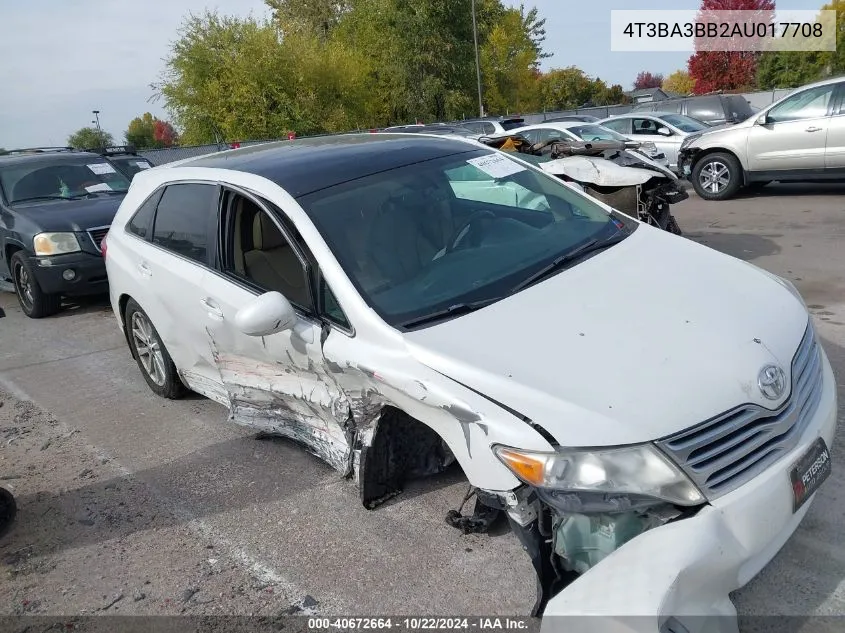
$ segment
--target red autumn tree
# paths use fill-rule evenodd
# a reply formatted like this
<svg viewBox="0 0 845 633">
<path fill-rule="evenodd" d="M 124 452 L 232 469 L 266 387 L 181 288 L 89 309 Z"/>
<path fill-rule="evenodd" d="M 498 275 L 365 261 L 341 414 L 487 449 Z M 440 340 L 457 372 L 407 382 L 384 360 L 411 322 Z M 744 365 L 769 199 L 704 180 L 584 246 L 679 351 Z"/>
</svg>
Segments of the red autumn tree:
<svg viewBox="0 0 845 633">
<path fill-rule="evenodd" d="M 663 74 L 653 74 L 647 71 L 642 71 L 638 74 L 634 84 L 634 90 L 657 88 L 661 87 L 664 79 Z"/>
<path fill-rule="evenodd" d="M 165 147 L 170 147 L 176 143 L 178 136 L 174 128 L 169 122 L 156 119 L 153 128 L 153 138 L 156 143 L 161 144 Z"/>
<path fill-rule="evenodd" d="M 705 50 L 715 44 L 717 40 L 696 40 L 696 53 L 689 58 L 688 63 L 689 72 L 695 84 L 694 93 L 701 94 L 721 90 L 732 90 L 752 87 L 755 82 L 760 52 L 748 50 Z M 775 0 L 703 0 L 698 17 L 699 22 L 717 22 L 725 21 L 711 14 L 715 11 L 757 11 L 760 17 L 753 21 L 770 21 L 774 18 Z M 729 45 L 739 45 L 739 39 Z M 742 45 L 748 46 L 749 42 L 747 39 Z"/>
</svg>

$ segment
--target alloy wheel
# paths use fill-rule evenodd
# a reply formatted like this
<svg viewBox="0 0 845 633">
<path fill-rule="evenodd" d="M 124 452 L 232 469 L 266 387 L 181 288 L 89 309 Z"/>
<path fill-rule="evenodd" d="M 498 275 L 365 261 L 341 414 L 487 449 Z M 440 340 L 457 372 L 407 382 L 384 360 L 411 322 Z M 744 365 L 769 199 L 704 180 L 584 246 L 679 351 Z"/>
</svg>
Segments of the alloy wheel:
<svg viewBox="0 0 845 633">
<path fill-rule="evenodd" d="M 714 160 L 703 166 L 699 174 L 699 183 L 704 190 L 714 194 L 720 193 L 726 189 L 730 183 L 731 175 L 729 167 L 724 163 L 720 161 Z"/>
<path fill-rule="evenodd" d="M 32 283 L 33 283 L 29 273 L 23 265 L 17 264 L 15 272 L 15 285 L 19 299 L 27 310 L 32 310 L 34 299 Z"/>
<path fill-rule="evenodd" d="M 161 345 L 148 319 L 141 312 L 133 312 L 131 320 L 131 330 L 134 344 L 137 354 L 142 366 L 150 378 L 156 385 L 164 386 L 166 378 L 164 357 L 162 353 Z"/>
</svg>

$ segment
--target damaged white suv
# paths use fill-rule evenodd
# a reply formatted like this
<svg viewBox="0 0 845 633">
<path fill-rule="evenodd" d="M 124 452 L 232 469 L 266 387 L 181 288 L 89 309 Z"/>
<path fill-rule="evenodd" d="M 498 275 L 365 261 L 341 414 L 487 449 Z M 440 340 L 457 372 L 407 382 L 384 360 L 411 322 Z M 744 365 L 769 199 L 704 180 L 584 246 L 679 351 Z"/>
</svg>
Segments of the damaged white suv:
<svg viewBox="0 0 845 633">
<path fill-rule="evenodd" d="M 161 396 L 177 397 L 186 387 L 229 406 L 233 422 L 295 439 L 356 482 L 368 508 L 399 492 L 407 478 L 439 471 L 456 460 L 477 492 L 476 521 L 503 511 L 537 570 L 538 598 L 533 613 L 638 616 L 629 626 L 645 630 L 678 630 L 688 616 L 736 614 L 727 595 L 757 574 L 795 530 L 829 471 L 837 408 L 834 378 L 799 294 L 789 282 L 736 259 L 623 216 L 514 156 L 460 140 L 416 135 L 352 135 L 256 146 L 156 168 L 137 174 L 104 243 L 113 309 L 148 385 Z"/>
</svg>

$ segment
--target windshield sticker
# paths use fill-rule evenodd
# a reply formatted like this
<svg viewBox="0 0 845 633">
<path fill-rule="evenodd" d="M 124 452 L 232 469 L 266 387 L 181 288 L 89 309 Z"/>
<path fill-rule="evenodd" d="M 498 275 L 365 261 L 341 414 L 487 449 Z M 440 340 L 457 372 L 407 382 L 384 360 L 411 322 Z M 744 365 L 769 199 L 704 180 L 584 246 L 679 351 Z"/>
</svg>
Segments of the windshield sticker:
<svg viewBox="0 0 845 633">
<path fill-rule="evenodd" d="M 498 154 L 493 154 L 467 160 L 467 162 L 488 175 L 494 178 L 503 178 L 522 171 L 526 171 L 526 168 L 502 155 Z"/>
<path fill-rule="evenodd" d="M 93 193 L 101 191 L 113 191 L 109 185 L 105 183 L 102 183 L 85 187 L 86 192 Z"/>
<path fill-rule="evenodd" d="M 94 173 L 98 175 L 102 175 L 112 173 L 116 173 L 116 171 L 110 164 L 106 163 L 93 163 L 86 166 Z"/>
<path fill-rule="evenodd" d="M 135 167 L 136 166 L 140 169 L 149 169 L 152 167 L 151 166 L 148 162 L 144 161 L 138 161 L 134 162 Z"/>
</svg>

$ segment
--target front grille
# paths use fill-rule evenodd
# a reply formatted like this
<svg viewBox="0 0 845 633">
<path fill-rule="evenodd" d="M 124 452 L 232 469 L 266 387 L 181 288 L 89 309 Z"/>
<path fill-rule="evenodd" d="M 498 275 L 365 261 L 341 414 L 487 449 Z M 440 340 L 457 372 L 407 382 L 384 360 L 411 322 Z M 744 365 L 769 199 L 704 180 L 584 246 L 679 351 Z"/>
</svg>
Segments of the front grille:
<svg viewBox="0 0 845 633">
<path fill-rule="evenodd" d="M 744 405 L 675 435 L 657 442 L 658 446 L 675 461 L 711 500 L 730 492 L 749 480 L 795 447 L 818 406 L 822 390 L 822 373 L 821 356 L 813 328 L 810 323 L 792 361 L 790 395 L 780 409 L 774 412 L 753 404 Z"/>
<path fill-rule="evenodd" d="M 110 226 L 105 226 L 101 227 L 97 227 L 88 229 L 88 234 L 91 239 L 99 252 L 101 249 L 101 244 L 103 239 L 109 231 Z"/>
</svg>

